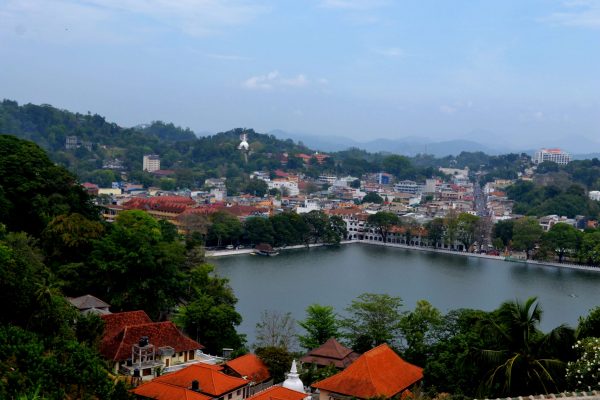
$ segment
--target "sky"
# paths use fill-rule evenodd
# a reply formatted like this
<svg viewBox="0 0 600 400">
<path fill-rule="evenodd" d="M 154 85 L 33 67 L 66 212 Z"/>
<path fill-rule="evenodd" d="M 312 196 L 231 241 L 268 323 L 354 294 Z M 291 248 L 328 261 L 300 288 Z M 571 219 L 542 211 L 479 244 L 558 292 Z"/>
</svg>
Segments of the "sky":
<svg viewBox="0 0 600 400">
<path fill-rule="evenodd" d="M 435 0 L 270 0 L 0 0 L 0 97 L 20 102 L 45 103 L 73 111 L 97 113 L 125 127 L 160 119 L 203 133 L 247 127 L 263 133 L 275 129 L 324 136 L 343 136 L 362 141 L 375 138 L 419 137 L 434 140 L 469 139 L 490 144 L 540 147 L 573 141 L 600 153 L 600 0 L 551 1 L 547 0 Z"/>
</svg>

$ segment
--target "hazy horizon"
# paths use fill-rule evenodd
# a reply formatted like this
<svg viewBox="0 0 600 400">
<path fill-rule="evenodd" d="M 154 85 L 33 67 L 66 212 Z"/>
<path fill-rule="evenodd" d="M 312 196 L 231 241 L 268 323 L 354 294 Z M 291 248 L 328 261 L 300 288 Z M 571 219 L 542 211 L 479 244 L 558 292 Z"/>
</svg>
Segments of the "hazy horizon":
<svg viewBox="0 0 600 400">
<path fill-rule="evenodd" d="M 340 136 L 363 142 L 371 139 L 417 137 L 437 141 L 464 139 L 516 149 L 572 144 L 590 152 L 600 152 L 600 76 L 600 0 L 545 1 L 459 2 L 362 0 L 253 1 L 184 0 L 179 2 L 122 0 L 8 0 L 0 3 L 0 97 L 27 103 L 46 103 L 72 111 L 97 113 L 125 127 L 160 119 L 201 133 L 225 131 L 237 127 L 248 127 L 264 133 L 278 129 L 323 137 Z"/>
</svg>

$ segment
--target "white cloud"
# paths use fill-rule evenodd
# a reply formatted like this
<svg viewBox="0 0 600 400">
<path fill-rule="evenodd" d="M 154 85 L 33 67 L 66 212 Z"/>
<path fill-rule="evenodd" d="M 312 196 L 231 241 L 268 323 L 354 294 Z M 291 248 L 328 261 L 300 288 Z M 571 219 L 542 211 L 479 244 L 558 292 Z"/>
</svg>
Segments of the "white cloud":
<svg viewBox="0 0 600 400">
<path fill-rule="evenodd" d="M 544 113 L 541 111 L 536 111 L 538 112 L 534 112 L 533 115 L 534 119 L 539 120 L 543 120 L 544 118 Z"/>
<path fill-rule="evenodd" d="M 563 11 L 553 13 L 546 17 L 542 18 L 542 20 L 553 24 L 565 26 L 600 29 L 600 0 L 575 0 L 563 2 Z"/>
<path fill-rule="evenodd" d="M 286 86 L 291 87 L 304 87 L 310 84 L 310 82 L 304 74 L 299 74 L 293 77 L 283 77 L 276 69 L 264 75 L 253 76 L 245 80 L 242 84 L 244 88 L 252 90 L 270 90 L 278 87 L 282 87 Z"/>
</svg>

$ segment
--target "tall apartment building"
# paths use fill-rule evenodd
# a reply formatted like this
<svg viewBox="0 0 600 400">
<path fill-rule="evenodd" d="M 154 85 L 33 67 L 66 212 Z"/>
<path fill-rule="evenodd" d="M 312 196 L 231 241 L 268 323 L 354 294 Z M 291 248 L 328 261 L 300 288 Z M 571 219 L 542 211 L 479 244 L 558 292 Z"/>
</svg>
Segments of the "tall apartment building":
<svg viewBox="0 0 600 400">
<path fill-rule="evenodd" d="M 158 155 L 144 155 L 143 158 L 143 170 L 149 172 L 153 172 L 159 170 L 160 170 L 160 159 Z"/>
<path fill-rule="evenodd" d="M 569 163 L 572 159 L 570 154 L 563 151 L 555 148 L 556 149 L 541 149 L 534 154 L 533 160 L 534 164 L 539 164 L 546 161 L 553 162 L 561 165 L 565 165 Z"/>
</svg>

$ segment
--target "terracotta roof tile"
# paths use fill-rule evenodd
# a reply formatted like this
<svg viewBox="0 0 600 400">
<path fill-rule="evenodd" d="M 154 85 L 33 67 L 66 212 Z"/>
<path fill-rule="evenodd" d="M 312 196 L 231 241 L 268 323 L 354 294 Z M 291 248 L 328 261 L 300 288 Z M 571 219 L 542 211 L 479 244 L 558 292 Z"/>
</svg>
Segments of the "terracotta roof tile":
<svg viewBox="0 0 600 400">
<path fill-rule="evenodd" d="M 201 392 L 214 397 L 218 397 L 249 384 L 249 381 L 240 378 L 229 376 L 217 370 L 214 366 L 210 366 L 200 363 L 191 365 L 178 371 L 164 375 L 154 379 L 153 381 L 163 382 L 180 387 L 187 388 L 191 388 L 191 383 L 195 380 L 199 382 Z"/>
<path fill-rule="evenodd" d="M 247 354 L 227 362 L 225 365 L 242 377 L 245 377 L 249 380 L 258 383 L 268 380 L 271 377 L 267 367 L 260 358 L 253 354 Z"/>
<path fill-rule="evenodd" d="M 145 312 L 141 311 L 127 312 L 110 314 L 101 316 L 105 323 L 105 331 L 100 346 L 100 351 L 106 358 L 116 361 L 122 361 L 131 357 L 131 349 L 133 345 L 137 343 L 142 336 L 148 336 L 150 344 L 154 345 L 156 348 L 166 346 L 173 347 L 176 352 L 195 350 L 204 348 L 202 345 L 184 335 L 171 321 L 159 322 L 152 322 Z"/>
<path fill-rule="evenodd" d="M 252 396 L 246 400 L 300 400 L 304 399 L 307 395 L 303 393 L 293 390 L 279 386 L 271 386 L 271 387 Z"/>
<path fill-rule="evenodd" d="M 122 312 L 101 316 L 105 324 L 103 339 L 111 339 L 125 328 L 126 326 L 143 324 L 152 322 L 148 315 L 142 310 L 136 311 Z"/>
<path fill-rule="evenodd" d="M 338 368 L 346 368 L 361 355 L 342 345 L 334 338 L 330 338 L 321 346 L 308 352 L 305 356 L 300 359 L 303 362 L 316 364 L 325 366 L 333 364 Z"/>
<path fill-rule="evenodd" d="M 365 353 L 346 369 L 339 373 L 314 384 L 312 386 L 319 389 L 364 399 L 382 396 L 389 398 L 405 390 L 423 378 L 422 368 L 413 365 L 405 361 L 399 356 L 387 345 L 383 344 Z"/>
<path fill-rule="evenodd" d="M 183 388 L 166 383 L 154 380 L 143 384 L 132 390 L 136 395 L 152 399 L 163 400 L 209 400 L 212 398 L 203 394 L 184 388 Z"/>
</svg>

